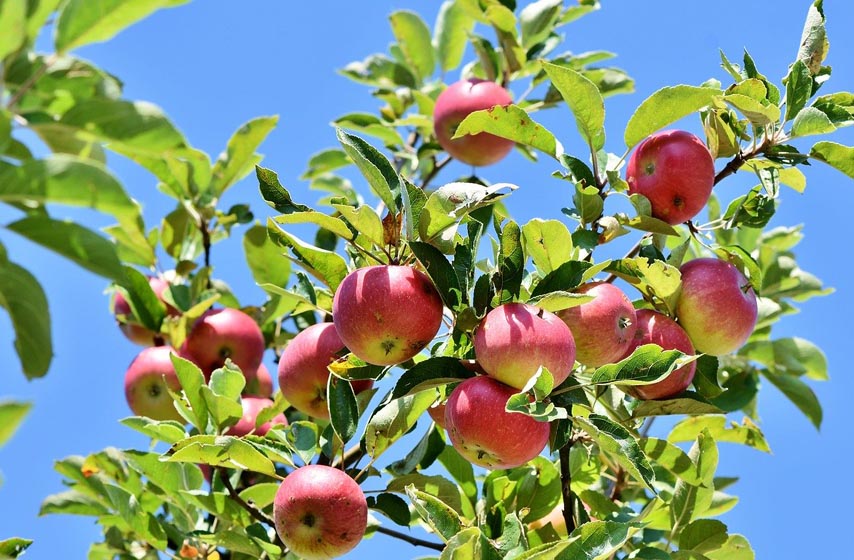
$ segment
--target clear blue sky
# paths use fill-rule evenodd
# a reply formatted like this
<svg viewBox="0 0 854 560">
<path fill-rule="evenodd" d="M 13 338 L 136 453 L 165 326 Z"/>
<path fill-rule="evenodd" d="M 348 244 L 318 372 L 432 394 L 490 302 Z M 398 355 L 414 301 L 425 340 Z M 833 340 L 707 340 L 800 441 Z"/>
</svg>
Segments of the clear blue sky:
<svg viewBox="0 0 854 560">
<path fill-rule="evenodd" d="M 157 14 L 106 44 L 88 47 L 78 52 L 124 80 L 126 98 L 152 101 L 162 106 L 194 145 L 216 156 L 233 130 L 255 115 L 280 114 L 280 125 L 261 148 L 266 166 L 276 170 L 297 201 L 312 203 L 320 197 L 297 179 L 311 154 L 336 143 L 330 121 L 346 112 L 375 110 L 377 103 L 366 90 L 335 73 L 348 62 L 386 49 L 392 38 L 385 16 L 396 8 L 416 9 L 432 24 L 439 2 L 374 0 L 359 2 L 235 2 L 207 0 Z M 723 443 L 719 474 L 742 477 L 732 490 L 742 502 L 723 518 L 732 533 L 746 534 L 760 558 L 793 559 L 811 557 L 849 528 L 845 497 L 850 399 L 854 383 L 850 374 L 850 315 L 854 307 L 854 288 L 847 263 L 848 221 L 854 202 L 854 182 L 818 163 L 806 171 L 809 186 L 803 196 L 787 190 L 774 225 L 807 224 L 799 253 L 801 265 L 838 290 L 833 296 L 806 303 L 801 314 L 783 320 L 777 335 L 807 337 L 827 351 L 832 381 L 814 386 L 826 410 L 821 434 L 772 387 L 763 387 L 759 408 L 761 424 L 774 453 L 770 456 Z M 19 536 L 36 539 L 26 558 L 82 558 L 100 533 L 91 519 L 66 516 L 36 517 L 42 497 L 63 490 L 51 462 L 66 455 L 91 453 L 108 446 L 145 448 L 147 441 L 116 422 L 129 414 L 123 394 L 123 373 L 138 349 L 121 336 L 108 312 L 105 281 L 0 230 L 11 259 L 27 264 L 44 284 L 51 304 L 56 357 L 48 377 L 29 383 L 19 373 L 7 317 L 0 318 L 0 395 L 32 400 L 36 406 L 22 428 L 0 454 L 0 538 Z M 604 0 L 603 10 L 565 28 L 568 49 L 577 52 L 602 48 L 620 54 L 615 62 L 636 78 L 636 93 L 607 100 L 608 150 L 622 153 L 622 128 L 637 105 L 654 90 L 677 83 L 697 84 L 710 77 L 727 78 L 719 67 L 719 47 L 737 60 L 746 46 L 765 75 L 779 80 L 795 55 L 809 1 L 803 0 L 701 2 Z M 565 183 L 550 179 L 551 165 L 534 167 L 516 153 L 484 172 L 487 178 L 521 185 L 507 204 L 520 223 L 534 216 L 560 218 L 558 209 L 570 202 Z M 854 4 L 849 0 L 825 0 L 834 74 L 826 91 L 854 90 Z M 215 248 L 213 260 L 218 275 L 228 281 L 244 303 L 259 303 L 263 296 L 244 267 L 239 238 Z M 109 163 L 133 195 L 144 203 L 149 228 L 171 207 L 168 199 L 156 192 L 153 177 L 114 156 Z M 410 558 L 426 553 L 381 536 L 363 543 L 346 558 Z M 563 108 L 540 117 L 571 152 L 582 154 L 572 116 Z M 229 193 L 227 202 L 250 201 L 259 219 L 271 215 L 250 177 Z M 727 201 L 744 185 L 738 177 L 719 186 Z M 82 217 L 106 226 L 100 217 L 60 210 L 55 215 Z M 854 146 L 854 131 L 845 130 L 832 139 Z M 448 180 L 465 170 L 460 167 L 443 175 Z M 4 209 L 0 217 L 12 222 L 14 212 Z M 697 131 L 695 119 L 681 125 Z"/>
</svg>

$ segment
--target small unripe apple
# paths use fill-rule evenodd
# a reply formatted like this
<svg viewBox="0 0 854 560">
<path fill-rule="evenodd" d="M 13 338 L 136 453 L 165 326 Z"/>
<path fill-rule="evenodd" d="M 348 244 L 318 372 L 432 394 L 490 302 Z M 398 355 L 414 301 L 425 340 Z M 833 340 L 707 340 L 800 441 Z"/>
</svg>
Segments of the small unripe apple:
<svg viewBox="0 0 854 560">
<path fill-rule="evenodd" d="M 290 341 L 281 354 L 278 368 L 279 386 L 283 395 L 294 408 L 315 418 L 330 419 L 327 400 L 327 386 L 330 373 L 327 367 L 346 350 L 333 323 L 318 323 L 307 328 L 299 333 Z M 351 381 L 351 385 L 356 394 L 369 389 L 374 385 L 372 380 Z"/>
<path fill-rule="evenodd" d="M 453 445 L 461 455 L 474 464 L 491 469 L 504 469 L 522 465 L 540 454 L 548 443 L 550 430 L 549 423 L 538 421 L 524 414 L 506 412 L 505 408 L 507 400 L 516 393 L 514 389 L 487 376 L 478 376 L 467 379 L 458 385 L 448 398 L 445 410 L 445 424 Z"/>
<path fill-rule="evenodd" d="M 509 303 L 498 306 L 487 314 L 476 329 L 474 337 L 474 348 L 478 363 L 489 376 L 518 389 L 522 389 L 541 367 L 546 367 L 553 376 L 555 387 L 567 379 L 573 368 L 576 352 L 576 345 L 570 329 L 557 315 L 528 304 L 518 303 Z"/>
<path fill-rule="evenodd" d="M 508 91 L 495 82 L 477 79 L 469 79 L 459 81 L 445 89 L 437 98 L 433 113 L 435 134 L 440 145 L 452 156 L 462 162 L 475 166 L 491 165 L 503 159 L 514 147 L 514 141 L 484 132 L 452 139 L 459 125 L 470 113 L 480 110 L 489 109 L 497 105 L 504 106 L 512 103 L 512 99 Z"/>
<path fill-rule="evenodd" d="M 559 311 L 558 316 L 569 326 L 576 344 L 576 360 L 583 365 L 594 368 L 617 361 L 623 356 L 631 343 L 637 328 L 635 311 L 631 302 L 622 290 L 612 284 L 603 282 L 594 282 L 583 285 L 574 291 L 579 293 L 594 296 L 593 300 L 578 306 Z"/>
<path fill-rule="evenodd" d="M 656 344 L 664 350 L 677 350 L 687 355 L 695 355 L 695 349 L 688 335 L 680 325 L 665 315 L 653 310 L 643 309 L 637 311 L 637 321 L 638 327 L 631 346 L 624 357 L 628 357 L 637 347 L 646 344 Z M 646 400 L 666 399 L 684 391 L 691 384 L 695 374 L 696 363 L 692 362 L 672 372 L 665 378 L 652 384 L 633 386 L 625 389 L 635 397 Z"/>
<path fill-rule="evenodd" d="M 412 358 L 432 341 L 441 326 L 443 305 L 438 292 L 427 275 L 409 266 L 379 265 L 357 269 L 346 276 L 337 289 L 333 301 L 333 316 L 335 327 L 342 342 L 353 354 L 368 363 L 378 365 L 394 365 Z"/>
<path fill-rule="evenodd" d="M 274 403 L 270 398 L 252 397 L 247 396 L 242 398 L 243 415 L 240 420 L 227 431 L 227 435 L 229 435 L 241 437 L 251 433 L 260 436 L 264 436 L 274 424 L 279 424 L 288 425 L 287 418 L 281 413 L 275 416 L 269 421 L 256 428 L 256 420 L 260 412 L 265 409 L 271 407 Z"/>
<path fill-rule="evenodd" d="M 117 324 L 124 335 L 131 341 L 142 346 L 153 346 L 158 342 L 158 338 L 162 341 L 166 336 L 161 333 L 157 333 L 136 322 L 130 304 L 121 292 L 115 291 L 113 299 L 113 313 L 116 317 Z M 148 277 L 149 284 L 154 293 L 163 301 L 162 295 L 170 285 L 167 281 L 158 277 Z M 179 315 L 180 311 L 166 303 L 167 314 L 171 316 Z"/>
<path fill-rule="evenodd" d="M 308 465 L 299 468 L 290 473 L 280 485 L 274 500 L 274 518 L 276 531 L 283 542 L 295 555 L 308 560 L 325 560 L 340 556 L 356 547 L 363 537 L 367 526 L 367 501 L 359 485 L 349 476 L 341 470 L 321 465 Z"/>
<path fill-rule="evenodd" d="M 247 314 L 237 309 L 225 308 L 208 311 L 195 322 L 181 350 L 182 355 L 197 365 L 208 379 L 213 371 L 223 366 L 229 357 L 245 375 L 251 375 L 258 370 L 262 362 L 265 345 L 263 334 L 255 321 Z"/>
<path fill-rule="evenodd" d="M 172 348 L 165 346 L 144 348 L 131 363 L 125 374 L 125 395 L 129 406 L 135 415 L 147 417 L 156 420 L 175 420 L 183 423 L 184 419 L 178 412 L 168 391 L 181 391 L 181 385 L 170 357 L 176 351 Z"/>
<path fill-rule="evenodd" d="M 641 194 L 650 200 L 652 216 L 673 225 L 687 221 L 699 213 L 707 203 L 714 185 L 715 175 L 713 158 L 703 141 L 689 132 L 678 130 L 669 130 L 656 133 L 643 140 L 633 151 L 626 168 L 626 180 L 629 186 L 628 194 Z"/>
<path fill-rule="evenodd" d="M 266 366 L 262 363 L 254 375 L 246 375 L 246 385 L 243 391 L 243 396 L 250 396 L 272 398 L 274 390 L 272 377 Z"/>
<path fill-rule="evenodd" d="M 747 278 L 732 264 L 715 258 L 699 258 L 684 263 L 680 268 L 682 279 L 682 289 L 676 308 L 676 314 L 681 325 L 687 332 L 698 351 L 715 356 L 721 356 L 738 350 L 747 340 L 753 332 L 758 318 L 758 308 L 756 295 Z"/>
</svg>

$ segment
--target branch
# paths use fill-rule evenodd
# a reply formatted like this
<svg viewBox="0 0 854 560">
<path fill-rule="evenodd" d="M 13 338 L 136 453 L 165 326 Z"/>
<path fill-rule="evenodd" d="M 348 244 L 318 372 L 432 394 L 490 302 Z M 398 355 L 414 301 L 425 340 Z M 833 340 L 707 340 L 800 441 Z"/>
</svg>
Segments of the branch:
<svg viewBox="0 0 854 560">
<path fill-rule="evenodd" d="M 343 453 L 340 459 L 336 458 L 331 465 L 332 467 L 344 469 L 348 468 L 358 463 L 364 455 L 358 443 Z"/>
<path fill-rule="evenodd" d="M 228 492 L 230 497 L 251 515 L 256 520 L 274 528 L 275 524 L 274 520 L 258 509 L 247 502 L 241 497 L 239 495 L 230 481 L 225 468 L 219 467 L 218 466 L 217 471 L 224 486 Z"/>
<path fill-rule="evenodd" d="M 407 542 L 414 546 L 420 546 L 439 551 L 442 551 L 446 548 L 444 544 L 434 542 L 425 540 L 400 532 L 380 526 L 376 526 L 376 532 Z"/>
<path fill-rule="evenodd" d="M 573 442 L 570 438 L 570 442 L 562 447 L 559 451 L 561 484 L 561 488 L 563 501 L 563 514 L 568 534 L 570 534 L 576 529 L 575 520 L 573 514 L 575 497 L 571 489 L 570 454 Z"/>
<path fill-rule="evenodd" d="M 11 111 L 14 107 L 21 99 L 47 71 L 57 60 L 57 54 L 52 54 L 46 58 L 44 64 L 35 71 L 30 76 L 16 91 L 7 104 L 7 109 Z"/>
<path fill-rule="evenodd" d="M 429 184 L 444 167 L 450 163 L 453 158 L 449 155 L 444 159 L 440 162 L 436 163 L 431 171 L 425 176 L 423 180 L 420 189 L 425 190 Z"/>
</svg>

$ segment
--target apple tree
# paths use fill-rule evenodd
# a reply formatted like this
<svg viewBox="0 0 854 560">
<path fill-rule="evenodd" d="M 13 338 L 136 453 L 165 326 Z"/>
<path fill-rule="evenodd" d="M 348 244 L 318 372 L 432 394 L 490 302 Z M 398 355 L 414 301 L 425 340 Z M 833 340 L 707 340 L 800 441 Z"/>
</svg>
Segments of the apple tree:
<svg viewBox="0 0 854 560">
<path fill-rule="evenodd" d="M 156 106 L 122 99 L 119 80 L 68 53 L 79 45 L 104 40 L 155 9 L 181 2 L 112 3 L 97 11 L 85 2 L 18 2 L 0 3 L 0 55 L 7 98 L 0 113 L 0 197 L 25 216 L 6 227 L 63 255 L 112 282 L 112 305 L 122 333 L 143 347 L 124 377 L 128 405 L 135 415 L 120 422 L 152 439 L 149 450 L 109 450 L 56 462 L 68 490 L 44 499 L 42 513 L 92 515 L 103 529 L 103 541 L 92 545 L 89 558 L 331 558 L 347 553 L 365 537 L 402 539 L 441 558 L 711 560 L 754 557 L 748 541 L 715 518 L 736 505 L 726 473 L 718 474 L 719 441 L 770 451 L 756 418 L 760 379 L 777 387 L 817 427 L 823 412 L 809 382 L 827 377 L 823 352 L 806 339 L 777 337 L 773 326 L 802 302 L 829 291 L 796 262 L 799 228 L 767 227 L 786 189 L 805 189 L 804 165 L 822 161 L 854 179 L 854 148 L 815 138 L 854 123 L 854 93 L 826 91 L 828 44 L 822 0 L 810 5 L 796 58 L 780 85 L 765 76 L 747 52 L 739 64 L 722 55 L 723 77 L 662 88 L 639 104 L 620 139 L 605 138 L 605 97 L 633 91 L 633 81 L 600 50 L 574 55 L 563 51 L 561 29 L 600 7 L 598 1 L 447 0 L 431 24 L 412 11 L 389 15 L 395 42 L 386 54 L 371 54 L 343 68 L 342 75 L 369 88 L 381 107 L 375 112 L 352 111 L 337 118 L 329 147 L 312 156 L 302 177 L 326 194 L 320 201 L 297 201 L 255 153 L 278 119 L 258 116 L 237 130 L 218 159 L 192 147 Z M 42 375 L 50 362 L 25 350 L 50 338 L 46 301 L 35 279 L 3 253 L 0 300 L 12 318 L 25 374 Z M 514 184 L 493 181 L 488 168 L 515 148 L 534 161 L 545 157 L 571 205 L 557 212 L 544 200 L 542 217 L 519 223 L 512 218 Z M 127 157 L 151 172 L 175 207 L 156 227 L 145 227 L 137 205 L 104 166 L 107 150 Z M 252 276 L 266 294 L 265 301 L 240 302 L 210 258 L 217 245 L 239 235 Z M 82 205 L 109 214 L 119 222 L 101 233 L 51 216 L 55 204 Z M 222 208 L 222 193 L 253 172 L 268 209 L 260 222 L 247 203 Z M 537 118 L 543 110 L 569 111 L 585 150 L 573 155 Z M 756 176 L 756 185 L 728 201 L 714 187 L 736 173 Z M 55 11 L 55 54 L 32 52 L 35 34 Z M 53 153 L 37 158 L 18 137 L 18 128 L 35 132 Z M 453 159 L 475 166 L 470 177 L 446 176 Z M 699 119 L 704 138 L 673 128 L 685 118 Z M 13 557 L 26 545 L 0 541 L 0 552 Z M 262 366 L 264 352 L 276 353 L 277 373 Z M 657 417 L 670 417 L 667 434 L 652 431 Z"/>
</svg>

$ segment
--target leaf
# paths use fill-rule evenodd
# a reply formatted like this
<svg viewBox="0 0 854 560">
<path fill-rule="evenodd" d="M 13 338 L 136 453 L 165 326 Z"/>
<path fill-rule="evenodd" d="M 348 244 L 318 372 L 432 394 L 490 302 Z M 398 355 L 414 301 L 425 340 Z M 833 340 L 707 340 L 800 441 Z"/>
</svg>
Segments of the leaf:
<svg viewBox="0 0 854 560">
<path fill-rule="evenodd" d="M 393 89 L 399 86 L 411 88 L 416 88 L 416 78 L 407 67 L 381 54 L 374 54 L 361 61 L 353 62 L 347 65 L 340 73 L 354 81 L 381 88 Z"/>
<path fill-rule="evenodd" d="M 818 74 L 827 55 L 829 44 L 826 34 L 825 25 L 825 18 L 823 10 L 823 0 L 815 0 L 808 11 L 800 43 L 797 59 L 805 64 L 812 75 Z"/>
<path fill-rule="evenodd" d="M 608 454 L 622 465 L 632 477 L 646 485 L 651 491 L 655 477 L 654 472 L 637 441 L 627 429 L 603 416 L 592 414 L 587 418 L 575 417 L 574 422 L 598 443 L 602 451 Z"/>
<path fill-rule="evenodd" d="M 460 531 L 447 540 L 447 544 L 442 551 L 438 560 L 485 560 L 480 547 L 481 541 L 484 537 L 479 527 L 470 527 Z"/>
<path fill-rule="evenodd" d="M 706 555 L 710 560 L 754 560 L 755 554 L 746 538 L 741 535 L 730 535 L 724 545 L 716 550 L 707 552 Z"/>
<path fill-rule="evenodd" d="M 594 296 L 570 292 L 560 291 L 556 291 L 530 299 L 527 303 L 537 306 L 541 309 L 555 313 L 556 312 L 578 306 L 593 300 Z"/>
<path fill-rule="evenodd" d="M 844 173 L 851 178 L 854 178 L 854 147 L 848 147 L 834 142 L 826 141 L 822 141 L 815 144 L 810 151 L 809 157 L 825 163 Z"/>
<path fill-rule="evenodd" d="M 375 496 L 367 496 L 368 508 L 382 512 L 387 517 L 395 523 L 404 527 L 408 527 L 410 523 L 410 512 L 408 506 L 404 500 L 394 494 L 382 492 Z"/>
<path fill-rule="evenodd" d="M 416 394 L 394 399 L 384 406 L 376 411 L 369 421 L 365 433 L 365 447 L 369 455 L 376 460 L 392 443 L 409 431 L 419 418 L 433 403 L 435 399 L 435 394 L 431 392 L 421 392 Z"/>
<path fill-rule="evenodd" d="M 434 28 L 433 46 L 440 68 L 444 72 L 457 67 L 461 63 L 467 43 L 468 36 L 474 27 L 475 21 L 455 0 L 449 0 L 442 3 L 437 18 Z"/>
<path fill-rule="evenodd" d="M 730 104 L 738 110 L 752 123 L 758 126 L 764 126 L 779 121 L 780 117 L 780 109 L 775 105 L 763 103 L 745 95 L 739 94 L 728 94 L 723 97 L 724 101 Z"/>
<path fill-rule="evenodd" d="M 279 246 L 269 239 L 267 232 L 267 228 L 261 225 L 254 225 L 245 232 L 243 240 L 243 246 L 246 260 L 255 282 L 260 285 L 271 284 L 281 287 L 286 285 L 290 276 L 291 268 L 289 260 L 283 256 Z"/>
<path fill-rule="evenodd" d="M 335 149 L 327 149 L 313 154 L 309 160 L 308 167 L 299 179 L 304 180 L 309 180 L 320 176 L 326 173 L 352 164 L 352 162 L 343 150 Z"/>
<path fill-rule="evenodd" d="M 686 415 L 719 414 L 725 412 L 717 406 L 707 401 L 695 393 L 685 392 L 678 398 L 669 398 L 666 400 L 647 400 L 639 403 L 637 407 L 632 410 L 632 417 L 636 418 L 647 417 L 673 415 Z M 698 378 L 695 375 L 695 384 Z"/>
<path fill-rule="evenodd" d="M 177 462 L 201 463 L 235 469 L 246 470 L 274 476 L 278 476 L 272 462 L 263 454 L 249 443 L 238 437 L 207 435 L 203 434 L 190 437 L 173 446 L 166 460 Z"/>
<path fill-rule="evenodd" d="M 675 445 L 664 440 L 655 438 L 640 438 L 639 444 L 644 453 L 653 461 L 680 479 L 691 485 L 697 486 L 703 483 L 697 473 L 696 466 L 689 456 L 681 449 Z"/>
<path fill-rule="evenodd" d="M 27 38 L 26 32 L 27 0 L 4 0 L 0 5 L 0 61 L 16 51 L 22 46 Z"/>
<path fill-rule="evenodd" d="M 408 65 L 422 79 L 428 78 L 433 74 L 435 66 L 434 51 L 431 41 L 430 29 L 417 13 L 406 10 L 400 10 L 392 13 L 389 17 L 393 33 Z"/>
<path fill-rule="evenodd" d="M 717 97 L 721 97 L 722 93 L 719 89 L 704 87 L 697 87 L 685 85 L 678 85 L 660 89 L 644 100 L 629 120 L 625 132 L 624 138 L 627 146 L 631 148 L 651 134 L 708 105 Z"/>
<path fill-rule="evenodd" d="M 797 60 L 790 68 L 786 80 L 786 105 L 785 122 L 793 119 L 805 106 L 812 94 L 813 81 L 809 69 L 802 60 Z"/>
<path fill-rule="evenodd" d="M 448 445 L 442 451 L 438 457 L 439 461 L 458 484 L 463 493 L 468 499 L 471 505 L 475 504 L 477 500 L 477 485 L 472 464 L 466 459 L 452 446 Z"/>
<path fill-rule="evenodd" d="M 278 116 L 268 116 L 255 118 L 242 125 L 232 136 L 229 140 L 225 151 L 219 157 L 213 166 L 210 186 L 210 190 L 214 196 L 219 197 L 229 187 L 249 173 L 256 162 L 256 156 L 255 151 L 267 136 L 278 123 Z"/>
<path fill-rule="evenodd" d="M 727 532 L 727 526 L 720 521 L 711 519 L 699 519 L 685 526 L 679 536 L 679 546 L 680 550 L 690 550 L 702 553 L 713 551 L 718 549 L 726 543 L 728 537 Z"/>
<path fill-rule="evenodd" d="M 609 521 L 592 521 L 578 527 L 569 535 L 568 546 L 561 546 L 559 552 L 555 555 L 548 553 L 531 555 L 527 554 L 521 556 L 516 560 L 599 560 L 608 558 L 619 550 L 631 536 L 635 529 L 634 524 Z"/>
<path fill-rule="evenodd" d="M 381 219 L 373 209 L 367 205 L 363 205 L 356 207 L 344 204 L 332 204 L 332 207 L 338 211 L 346 222 L 357 231 L 362 234 L 369 240 L 376 245 L 381 246 L 384 244 L 384 233 Z"/>
<path fill-rule="evenodd" d="M 519 18 L 523 48 L 529 48 L 547 38 L 552 31 L 563 6 L 562 0 L 537 0 L 527 5 L 520 11 Z"/>
<path fill-rule="evenodd" d="M 294 236 L 280 229 L 272 219 L 268 219 L 267 230 L 271 239 L 281 246 L 290 248 L 295 257 L 307 271 L 323 282 L 334 292 L 348 273 L 347 265 L 343 258 L 337 254 L 308 244 Z"/>
<path fill-rule="evenodd" d="M 604 122 L 605 116 L 604 101 L 596 85 L 581 74 L 569 68 L 543 62 L 542 67 L 575 116 L 577 127 L 581 135 L 594 153 L 602 148 L 605 142 L 605 135 Z"/>
<path fill-rule="evenodd" d="M 680 351 L 676 350 L 664 350 L 656 344 L 645 344 L 635 349 L 630 356 L 614 364 L 607 364 L 597 368 L 591 377 L 590 383 L 599 385 L 609 384 L 640 385 L 657 382 L 692 360 Z"/>
<path fill-rule="evenodd" d="M 563 146 L 550 131 L 532 119 L 526 111 L 516 105 L 497 106 L 488 109 L 475 111 L 468 114 L 458 126 L 454 134 L 454 138 L 478 134 L 484 132 L 508 139 L 520 144 L 537 149 L 558 160 L 564 153 Z"/>
<path fill-rule="evenodd" d="M 39 516 L 51 514 L 67 514 L 93 516 L 105 515 L 110 513 L 109 509 L 96 498 L 90 496 L 76 490 L 68 490 L 47 497 L 42 503 L 39 512 Z"/>
<path fill-rule="evenodd" d="M 792 337 L 773 340 L 763 340 L 750 342 L 739 351 L 739 355 L 758 362 L 779 373 L 785 373 L 793 375 L 805 375 L 811 379 L 818 380 L 828 380 L 827 359 L 822 350 L 809 341 L 798 337 Z"/>
<path fill-rule="evenodd" d="M 651 261 L 645 257 L 638 257 L 629 259 L 623 259 L 612 261 L 606 269 L 634 286 L 640 291 L 665 303 L 670 311 L 675 310 L 676 303 L 681 292 L 681 276 L 679 269 L 658 260 Z"/>
<path fill-rule="evenodd" d="M 397 202 L 401 187 L 401 182 L 399 176 L 387 159 L 372 146 L 359 137 L 347 133 L 339 128 L 336 132 L 338 139 L 347 155 L 352 159 L 362 174 L 366 178 L 373 193 L 384 202 L 389 211 L 394 213 L 399 210 Z"/>
<path fill-rule="evenodd" d="M 289 192 L 280 183 L 276 173 L 268 169 L 256 165 L 256 176 L 259 182 L 260 191 L 263 198 L 268 204 L 282 214 L 297 212 L 312 211 L 310 207 L 300 204 L 294 203 Z"/>
<path fill-rule="evenodd" d="M 287 431 L 287 438 L 301 460 L 306 464 L 310 463 L 316 453 L 319 440 L 319 429 L 316 423 L 309 421 L 298 421 L 289 425 Z"/>
<path fill-rule="evenodd" d="M 837 128 L 825 113 L 814 107 L 805 107 L 796 116 L 790 132 L 790 138 L 801 137 L 820 134 L 827 134 L 835 131 Z"/>
<path fill-rule="evenodd" d="M 179 6 L 189 0 L 100 0 L 96 8 L 88 0 L 69 0 L 64 6 L 57 19 L 54 39 L 56 51 L 63 53 L 86 44 L 108 40 L 128 26 L 144 18 L 158 9 Z"/>
<path fill-rule="evenodd" d="M 465 293 L 463 294 L 456 272 L 451 264 L 441 252 L 430 244 L 419 242 L 410 242 L 409 246 L 415 256 L 424 267 L 437 289 L 445 305 L 451 310 L 455 310 L 468 300 Z"/>
<path fill-rule="evenodd" d="M 552 272 L 562 265 L 570 260 L 573 247 L 571 235 L 565 224 L 558 220 L 543 220 L 535 217 L 522 227 L 522 231 L 525 253 L 531 257 L 541 274 L 547 274 Z"/>
<path fill-rule="evenodd" d="M 804 413 L 816 428 L 820 429 L 823 416 L 822 407 L 817 397 L 810 387 L 798 378 L 792 375 L 776 373 L 772 371 L 763 371 L 764 376 Z"/>
<path fill-rule="evenodd" d="M 44 291 L 37 280 L 29 271 L 6 259 L 5 249 L 0 257 L 0 304 L 9 314 L 15 333 L 14 345 L 22 366 L 23 372 L 28 379 L 45 376 L 53 356 L 51 336 L 51 323 L 47 300 Z"/>
<path fill-rule="evenodd" d="M 770 449 L 763 434 L 755 424 L 745 417 L 741 426 L 732 420 L 728 428 L 726 416 L 721 415 L 707 415 L 684 419 L 673 428 L 668 437 L 668 441 L 675 442 L 690 441 L 695 440 L 698 434 L 705 430 L 718 442 L 728 442 L 742 444 L 770 453 Z"/>
<path fill-rule="evenodd" d="M 463 217 L 479 208 L 489 205 L 505 197 L 518 187 L 507 183 L 500 183 L 487 187 L 476 183 L 454 182 L 441 186 L 430 194 L 420 213 L 419 222 L 419 233 L 422 241 L 429 242 L 435 238 L 442 232 L 460 221 Z"/>
<path fill-rule="evenodd" d="M 296 213 L 284 214 L 273 219 L 276 223 L 283 224 L 302 224 L 307 223 L 316 225 L 348 241 L 353 240 L 354 236 L 352 232 L 344 222 L 340 219 L 320 212 L 312 211 L 305 211 Z"/>
<path fill-rule="evenodd" d="M 190 409 L 192 422 L 201 432 L 206 432 L 209 415 L 206 402 L 201 393 L 201 389 L 204 385 L 204 377 L 202 371 L 192 362 L 177 355 L 172 354 L 170 358 L 175 368 L 176 374 L 181 383 L 181 387 L 190 405 Z"/>
<path fill-rule="evenodd" d="M 186 431 L 182 425 L 175 421 L 157 421 L 149 418 L 137 416 L 121 419 L 120 423 L 145 435 L 155 440 L 164 442 L 171 445 L 176 443 L 187 437 Z"/>
<path fill-rule="evenodd" d="M 3 399 L 0 403 L 0 448 L 6 443 L 18 429 L 20 424 L 29 412 L 33 403 L 25 402 L 19 402 Z"/>
<path fill-rule="evenodd" d="M 418 514 L 434 531 L 443 541 L 447 542 L 462 529 L 462 521 L 452 508 L 437 498 L 426 493 L 415 489 L 414 485 L 407 485 L 406 493 Z"/>
<path fill-rule="evenodd" d="M 327 389 L 327 401 L 332 427 L 343 443 L 348 442 L 356 434 L 359 418 L 359 410 L 354 391 L 350 383 L 334 375 L 329 375 Z"/>
<path fill-rule="evenodd" d="M 461 511 L 461 501 L 459 489 L 454 483 L 440 475 L 426 475 L 419 473 L 414 473 L 406 475 L 394 477 L 388 484 L 387 491 L 392 492 L 405 493 L 407 487 L 413 487 L 418 490 L 433 496 L 456 512 Z"/>
<path fill-rule="evenodd" d="M 103 237 L 83 226 L 73 222 L 55 220 L 43 215 L 33 215 L 5 226 L 10 230 L 71 260 L 89 271 L 115 281 L 121 281 L 124 277 L 124 271 L 116 250 L 116 246 Z"/>
<path fill-rule="evenodd" d="M 32 540 L 20 538 L 11 538 L 0 541 L 0 558 L 11 558 L 13 559 L 18 557 L 26 551 L 33 542 Z"/>
<path fill-rule="evenodd" d="M 549 293 L 562 291 L 571 290 L 579 286 L 584 280 L 585 271 L 590 270 L 591 266 L 589 262 L 572 260 L 564 263 L 551 272 L 545 275 L 535 287 L 532 292 L 532 298 L 545 295 Z"/>
</svg>

